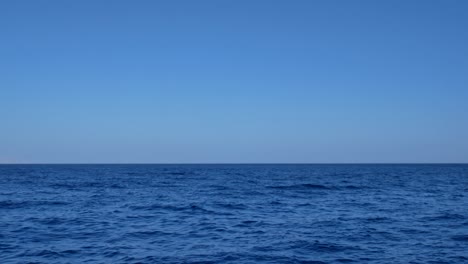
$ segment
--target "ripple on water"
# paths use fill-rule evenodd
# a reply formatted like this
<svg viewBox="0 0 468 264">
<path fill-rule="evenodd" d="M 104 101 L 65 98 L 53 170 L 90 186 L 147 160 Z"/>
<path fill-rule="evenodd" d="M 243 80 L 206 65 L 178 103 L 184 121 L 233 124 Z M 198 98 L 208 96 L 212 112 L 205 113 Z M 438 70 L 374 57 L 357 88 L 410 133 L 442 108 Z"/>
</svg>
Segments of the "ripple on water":
<svg viewBox="0 0 468 264">
<path fill-rule="evenodd" d="M 468 242 L 468 234 L 464 234 L 460 235 L 456 235 L 452 236 L 452 239 L 456 241 L 467 242 Z"/>
</svg>

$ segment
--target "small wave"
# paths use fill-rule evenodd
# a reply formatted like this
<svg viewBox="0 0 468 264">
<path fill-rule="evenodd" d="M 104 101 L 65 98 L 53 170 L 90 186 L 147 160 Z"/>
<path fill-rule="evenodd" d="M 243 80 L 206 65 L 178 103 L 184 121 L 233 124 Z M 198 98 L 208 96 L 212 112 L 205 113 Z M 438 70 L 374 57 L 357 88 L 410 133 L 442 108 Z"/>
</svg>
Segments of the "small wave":
<svg viewBox="0 0 468 264">
<path fill-rule="evenodd" d="M 293 190 L 305 190 L 309 189 L 322 190 L 327 190 L 334 189 L 324 185 L 316 184 L 299 184 L 295 185 L 291 185 L 273 186 L 269 186 L 268 188 L 276 189 Z"/>
<path fill-rule="evenodd" d="M 210 210 L 206 209 L 201 206 L 196 204 L 184 205 L 180 205 L 160 204 L 151 204 L 153 205 L 135 206 L 130 206 L 131 209 L 135 210 L 156 211 L 183 211 L 198 212 L 203 213 L 220 214 L 220 213 Z"/>
<path fill-rule="evenodd" d="M 468 235 L 457 235 L 450 237 L 453 239 L 451 240 L 459 241 L 468 242 Z"/>
<path fill-rule="evenodd" d="M 465 261 L 461 263 L 466 263 L 464 262 L 468 261 L 468 257 L 462 256 L 455 256 L 450 258 L 453 259 L 458 262 L 459 261 Z"/>
<path fill-rule="evenodd" d="M 135 215 L 131 214 L 133 215 L 127 215 L 126 218 L 129 219 L 150 219 L 157 218 L 157 216 L 152 214 L 146 215 Z"/>
<path fill-rule="evenodd" d="M 238 172 L 229 172 L 225 173 L 228 175 L 243 176 L 247 176 L 245 174 Z"/>
<path fill-rule="evenodd" d="M 69 250 L 65 250 L 60 252 L 60 254 L 70 255 L 79 254 L 82 252 L 80 250 L 76 250 L 70 249 Z"/>
<path fill-rule="evenodd" d="M 19 256 L 24 257 L 24 256 L 29 257 L 38 257 L 53 258 L 60 257 L 61 255 L 60 253 L 55 251 L 49 250 L 45 250 L 29 251 L 29 250 L 19 254 Z"/>
<path fill-rule="evenodd" d="M 65 205 L 69 204 L 67 202 L 59 201 L 23 201 L 3 200 L 5 201 L 0 201 L 0 209 L 16 209 L 29 207 L 36 206 L 48 206 L 61 205 Z"/>
<path fill-rule="evenodd" d="M 247 206 L 243 204 L 224 203 L 219 203 L 215 205 L 226 209 L 237 210 L 242 210 L 247 209 Z"/>
<path fill-rule="evenodd" d="M 63 224 L 67 221 L 66 220 L 62 218 L 53 217 L 49 217 L 47 218 L 34 218 L 26 219 L 29 221 L 36 222 L 40 224 L 47 225 L 45 226 L 54 225 L 58 225 Z"/>
<path fill-rule="evenodd" d="M 222 191 L 224 191 L 230 189 L 228 186 L 224 185 L 209 185 L 208 187 L 211 189 Z"/>
<path fill-rule="evenodd" d="M 154 211 L 155 210 L 169 210 L 178 211 L 183 210 L 183 207 L 179 207 L 174 205 L 154 204 L 150 204 L 152 205 L 136 205 L 130 206 L 131 209 L 136 210 Z"/>
<path fill-rule="evenodd" d="M 55 188 L 59 188 L 74 189 L 78 187 L 77 185 L 73 183 L 74 184 L 70 183 L 53 183 L 55 184 L 51 184 L 50 187 Z"/>
<path fill-rule="evenodd" d="M 90 182 L 83 182 L 79 184 L 79 187 L 85 187 L 83 188 L 92 187 L 108 187 L 105 182 L 97 182 L 94 181 Z"/>
<path fill-rule="evenodd" d="M 394 220 L 388 217 L 376 216 L 372 217 L 368 217 L 364 219 L 365 221 L 370 222 L 393 222 Z"/>
<path fill-rule="evenodd" d="M 245 220 L 243 221 L 239 224 L 238 224 L 234 226 L 244 228 L 246 227 L 259 226 L 264 224 L 265 223 L 253 220 Z"/>
<path fill-rule="evenodd" d="M 173 172 L 165 172 L 164 174 L 170 175 L 181 176 L 188 174 L 185 172 L 179 172 L 175 171 Z"/>
<path fill-rule="evenodd" d="M 24 207 L 27 203 L 23 201 L 15 201 L 7 200 L 5 201 L 0 201 L 0 208 L 3 209 L 14 209 Z"/>
<path fill-rule="evenodd" d="M 131 232 L 126 235 L 137 238 L 158 237 L 165 236 L 172 236 L 176 235 L 174 233 L 170 233 L 157 230 L 153 230 L 151 231 L 141 231 Z"/>
<path fill-rule="evenodd" d="M 123 255 L 123 253 L 121 251 L 117 250 L 107 250 L 109 251 L 105 251 L 101 254 L 107 258 L 112 258 L 114 257 Z"/>
<path fill-rule="evenodd" d="M 345 258 L 339 258 L 341 259 L 336 259 L 336 261 L 342 263 L 347 263 L 354 262 L 356 261 L 351 259 Z"/>
<path fill-rule="evenodd" d="M 463 215 L 451 213 L 445 213 L 443 214 L 442 214 L 434 216 L 423 217 L 424 220 L 431 221 L 436 221 L 453 220 L 463 220 L 467 218 Z"/>
<path fill-rule="evenodd" d="M 6 244 L 0 243 L 0 250 L 4 251 L 9 250 L 16 249 L 20 247 L 17 245 Z M 1 236 L 0 234 L 0 238 L 3 238 L 2 234 Z"/>
<path fill-rule="evenodd" d="M 359 248 L 343 245 L 332 243 L 323 242 L 317 241 L 312 242 L 306 241 L 297 241 L 291 245 L 292 249 L 302 249 L 304 250 L 317 252 L 332 253 L 341 252 L 349 250 L 355 250 Z"/>
<path fill-rule="evenodd" d="M 402 228 L 401 227 L 400 232 L 407 234 L 416 235 L 426 234 L 430 233 L 429 231 L 425 230 L 410 228 Z"/>
<path fill-rule="evenodd" d="M 351 185 L 347 185 L 340 188 L 351 190 L 355 190 L 366 189 L 370 187 L 364 186 Z"/>
</svg>

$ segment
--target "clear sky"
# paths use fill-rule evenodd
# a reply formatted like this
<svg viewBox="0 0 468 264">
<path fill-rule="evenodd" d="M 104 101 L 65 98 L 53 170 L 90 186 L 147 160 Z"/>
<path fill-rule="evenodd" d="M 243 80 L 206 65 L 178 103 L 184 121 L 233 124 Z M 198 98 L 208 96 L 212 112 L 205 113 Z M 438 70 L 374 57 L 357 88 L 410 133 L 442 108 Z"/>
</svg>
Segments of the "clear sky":
<svg viewBox="0 0 468 264">
<path fill-rule="evenodd" d="M 177 1 L 100 1 L 0 0 L 0 163 L 160 163 L 289 162 L 310 163 L 359 162 L 468 162 L 468 1 L 458 0 L 318 1 L 263 1 L 257 0 Z"/>
</svg>

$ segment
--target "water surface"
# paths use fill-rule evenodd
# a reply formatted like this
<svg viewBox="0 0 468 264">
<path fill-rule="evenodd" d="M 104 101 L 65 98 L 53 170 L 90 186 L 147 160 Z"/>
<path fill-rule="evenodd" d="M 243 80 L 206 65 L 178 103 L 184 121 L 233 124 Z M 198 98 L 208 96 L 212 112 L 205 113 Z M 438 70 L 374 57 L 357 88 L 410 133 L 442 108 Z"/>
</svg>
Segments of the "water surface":
<svg viewBox="0 0 468 264">
<path fill-rule="evenodd" d="M 468 165 L 0 165 L 0 263 L 256 263 L 468 263 Z"/>
</svg>

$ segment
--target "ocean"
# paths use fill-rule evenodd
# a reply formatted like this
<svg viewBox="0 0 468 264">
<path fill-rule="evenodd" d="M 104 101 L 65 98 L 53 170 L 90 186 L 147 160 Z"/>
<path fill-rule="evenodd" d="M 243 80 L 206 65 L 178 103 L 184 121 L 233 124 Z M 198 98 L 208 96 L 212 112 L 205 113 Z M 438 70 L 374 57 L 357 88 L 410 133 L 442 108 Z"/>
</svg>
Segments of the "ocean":
<svg viewBox="0 0 468 264">
<path fill-rule="evenodd" d="M 261 263 L 468 263 L 468 165 L 327 165 L 268 165 L 0 165 L 0 263 Z"/>
</svg>

